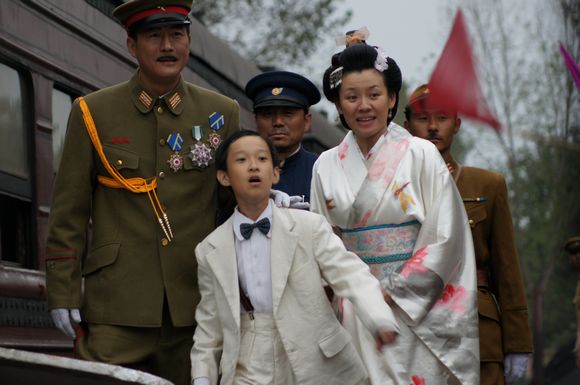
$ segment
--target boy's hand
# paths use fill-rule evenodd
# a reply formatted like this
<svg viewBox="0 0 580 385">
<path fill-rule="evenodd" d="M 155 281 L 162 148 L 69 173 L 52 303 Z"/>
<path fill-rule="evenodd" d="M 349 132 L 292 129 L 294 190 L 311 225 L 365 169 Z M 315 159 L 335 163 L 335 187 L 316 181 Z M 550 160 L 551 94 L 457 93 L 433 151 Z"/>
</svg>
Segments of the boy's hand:
<svg viewBox="0 0 580 385">
<path fill-rule="evenodd" d="M 381 351 L 383 347 L 391 344 L 395 342 L 398 333 L 392 330 L 384 328 L 380 328 L 377 333 L 376 338 L 376 350 Z"/>
</svg>

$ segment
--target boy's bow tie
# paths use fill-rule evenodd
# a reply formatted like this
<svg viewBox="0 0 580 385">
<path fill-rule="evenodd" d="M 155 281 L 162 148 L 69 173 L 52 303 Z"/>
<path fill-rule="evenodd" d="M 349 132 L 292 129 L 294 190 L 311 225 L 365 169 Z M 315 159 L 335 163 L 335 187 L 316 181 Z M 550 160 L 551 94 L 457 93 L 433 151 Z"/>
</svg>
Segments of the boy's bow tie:
<svg viewBox="0 0 580 385">
<path fill-rule="evenodd" d="M 270 222 L 268 218 L 262 218 L 262 219 L 252 224 L 248 223 L 242 223 L 240 226 L 240 230 L 241 234 L 245 239 L 249 239 L 253 233 L 253 229 L 256 228 L 260 231 L 265 235 L 267 234 L 270 229 Z"/>
</svg>

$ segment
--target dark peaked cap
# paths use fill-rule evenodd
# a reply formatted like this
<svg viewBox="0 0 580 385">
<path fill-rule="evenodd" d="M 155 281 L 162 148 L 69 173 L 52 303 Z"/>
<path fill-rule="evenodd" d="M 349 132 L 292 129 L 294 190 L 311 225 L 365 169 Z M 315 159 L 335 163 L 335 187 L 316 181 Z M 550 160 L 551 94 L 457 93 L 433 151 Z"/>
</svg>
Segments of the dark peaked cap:
<svg viewBox="0 0 580 385">
<path fill-rule="evenodd" d="M 283 106 L 297 108 L 306 108 L 319 102 L 321 98 L 320 93 L 314 84 L 306 78 L 296 73 L 285 71 L 272 71 L 259 74 L 250 80 L 245 87 L 245 94 L 254 101 L 254 110 L 263 107 Z"/>
<path fill-rule="evenodd" d="M 186 25 L 191 23 L 188 17 L 192 4 L 192 0 L 131 0 L 117 7 L 113 10 L 113 16 L 119 20 L 128 31 L 134 31 L 145 28 L 151 28 L 172 25 Z"/>
</svg>

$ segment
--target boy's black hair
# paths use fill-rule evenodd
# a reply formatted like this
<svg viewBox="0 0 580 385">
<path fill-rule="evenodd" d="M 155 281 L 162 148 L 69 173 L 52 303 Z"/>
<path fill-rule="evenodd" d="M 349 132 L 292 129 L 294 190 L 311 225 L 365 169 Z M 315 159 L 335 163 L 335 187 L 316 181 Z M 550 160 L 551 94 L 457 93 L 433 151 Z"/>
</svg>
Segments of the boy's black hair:
<svg viewBox="0 0 580 385">
<path fill-rule="evenodd" d="M 230 146 L 236 141 L 241 138 L 247 136 L 255 136 L 259 137 L 264 140 L 267 145 L 269 149 L 273 165 L 273 167 L 278 167 L 278 162 L 277 153 L 275 148 L 273 144 L 268 138 L 264 138 L 256 132 L 247 130 L 241 130 L 237 131 L 224 140 L 220 145 L 216 151 L 215 158 L 215 164 L 217 170 L 221 170 L 227 172 L 227 159 L 229 151 Z"/>
</svg>

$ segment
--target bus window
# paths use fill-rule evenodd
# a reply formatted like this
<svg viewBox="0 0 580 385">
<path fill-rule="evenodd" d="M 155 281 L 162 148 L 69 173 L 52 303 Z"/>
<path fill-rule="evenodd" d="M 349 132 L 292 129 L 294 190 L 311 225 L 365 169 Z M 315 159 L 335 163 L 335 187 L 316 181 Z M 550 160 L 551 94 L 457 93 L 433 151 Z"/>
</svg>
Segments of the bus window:
<svg viewBox="0 0 580 385">
<path fill-rule="evenodd" d="M 52 94 L 52 125 L 53 129 L 52 134 L 53 162 L 53 169 L 55 173 L 57 172 L 62 154 L 68 118 L 73 102 L 73 97 L 66 93 L 54 88 Z"/>
<path fill-rule="evenodd" d="M 26 141 L 26 133 L 24 121 L 22 93 L 20 77 L 18 72 L 12 68 L 0 63 L 0 93 L 0 172 L 6 173 L 24 179 L 29 179 L 29 172 L 28 155 Z"/>
<path fill-rule="evenodd" d="M 25 103 L 22 96 L 23 94 L 21 77 L 18 71 L 6 65 L 0 63 L 0 118 L 0 263 L 5 264 L 24 267 L 31 262 L 32 247 L 33 243 L 31 233 L 31 189 L 27 132 L 24 116 Z"/>
</svg>

